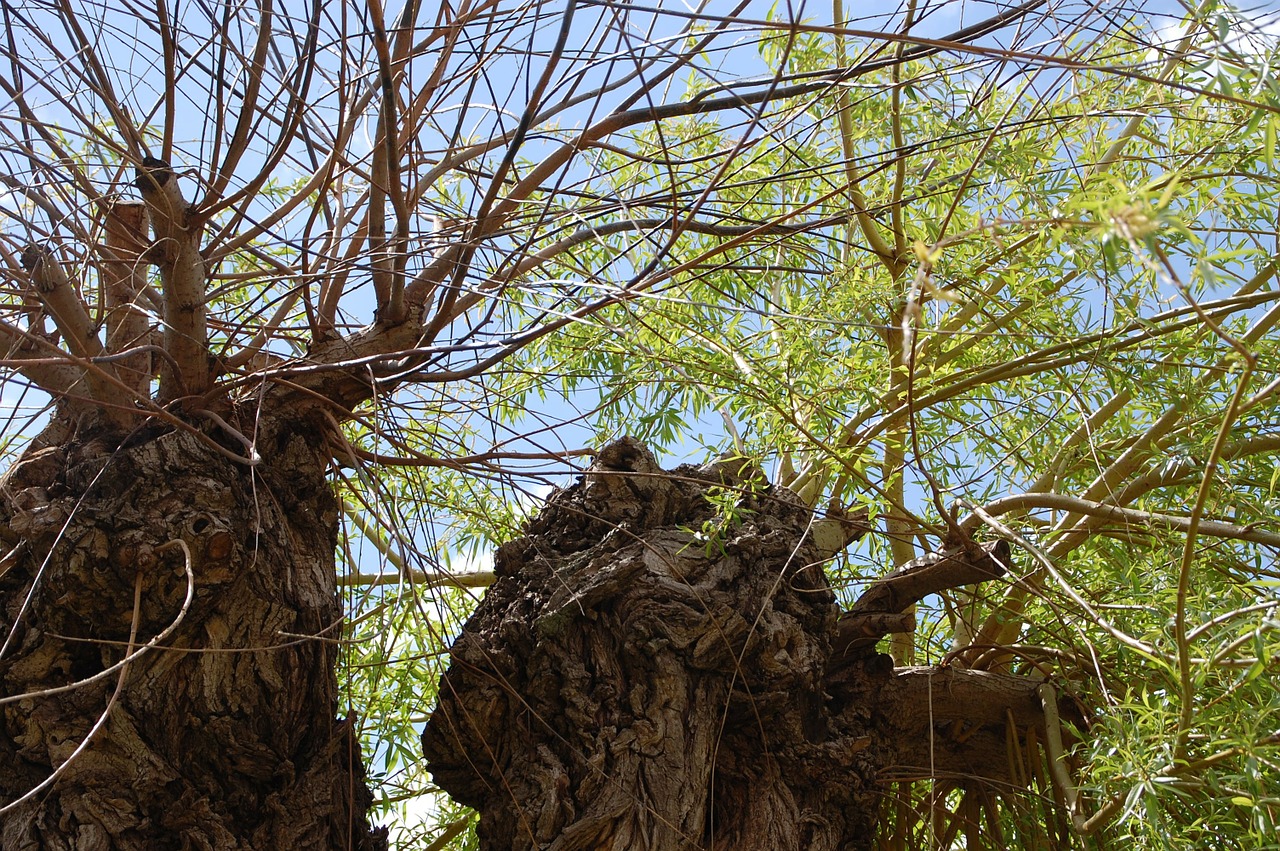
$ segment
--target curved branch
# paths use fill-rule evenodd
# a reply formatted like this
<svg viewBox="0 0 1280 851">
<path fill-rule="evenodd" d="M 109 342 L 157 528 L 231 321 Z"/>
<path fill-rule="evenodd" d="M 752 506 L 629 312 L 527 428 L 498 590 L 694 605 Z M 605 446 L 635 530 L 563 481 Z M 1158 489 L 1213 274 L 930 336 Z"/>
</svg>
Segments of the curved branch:
<svg viewBox="0 0 1280 851">
<path fill-rule="evenodd" d="M 909 625 L 914 627 L 914 616 L 907 611 L 925 597 L 949 589 L 1003 577 L 1012 561 L 1011 548 L 1005 540 L 980 544 L 976 549 L 959 548 L 942 553 L 931 553 L 912 560 L 872 584 L 848 611 L 841 614 L 833 642 L 832 659 L 838 660 L 859 649 L 872 645 L 881 637 Z"/>
<path fill-rule="evenodd" d="M 948 377 L 951 382 L 915 400 L 915 411 L 930 407 L 956 397 L 967 391 L 1001 381 L 1044 372 L 1093 359 L 1104 353 L 1121 351 L 1145 344 L 1151 340 L 1200 324 L 1189 306 L 1173 309 L 1141 321 L 1132 321 L 1121 327 L 1078 337 L 1002 363 L 975 367 L 971 370 Z M 848 420 L 842 428 L 839 446 L 850 447 L 855 434 L 860 445 L 866 445 L 907 418 L 910 409 L 904 404 L 885 411 L 886 398 L 882 397 Z M 1263 291 L 1241 296 L 1232 296 L 1202 307 L 1210 316 L 1223 317 L 1280 299 L 1280 291 Z M 861 432 L 857 431 L 876 413 L 882 413 L 881 417 Z"/>
<path fill-rule="evenodd" d="M 493 277 L 476 288 L 476 292 L 487 292 L 533 270 L 575 247 L 606 236 L 627 232 L 638 232 L 677 228 L 681 231 L 727 238 L 733 238 L 806 233 L 816 229 L 844 222 L 847 216 L 833 216 L 803 224 L 767 223 L 740 225 L 718 225 L 692 220 L 675 221 L 670 217 L 633 218 L 596 225 L 585 225 L 566 236 L 521 259 L 515 266 L 500 277 Z"/>
</svg>

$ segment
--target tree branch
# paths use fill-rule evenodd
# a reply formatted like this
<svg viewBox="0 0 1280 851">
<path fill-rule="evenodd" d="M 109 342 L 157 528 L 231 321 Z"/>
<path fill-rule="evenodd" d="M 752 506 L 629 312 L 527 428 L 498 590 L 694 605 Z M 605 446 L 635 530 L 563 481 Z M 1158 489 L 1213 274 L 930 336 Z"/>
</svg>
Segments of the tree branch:
<svg viewBox="0 0 1280 851">
<path fill-rule="evenodd" d="M 61 266 L 47 248 L 32 243 L 22 252 L 21 263 L 28 272 L 36 295 L 52 317 L 72 356 L 86 361 L 104 354 L 104 349 L 82 300 Z M 106 366 L 107 375 L 90 368 L 85 374 L 90 397 L 97 402 L 106 402 L 118 394 L 109 378 L 113 377 L 112 367 Z M 119 408 L 108 406 L 104 408 L 109 419 L 121 423 L 127 418 Z"/>
<path fill-rule="evenodd" d="M 994 517 L 1013 511 L 1033 509 L 1052 509 L 1147 528 L 1164 528 L 1185 532 L 1190 530 L 1191 518 L 1132 509 L 1067 495 L 1051 493 L 1025 493 L 999 498 L 984 506 L 982 511 Z M 1253 542 L 1280 548 L 1280 534 L 1218 521 L 1201 520 L 1198 524 L 1199 533 L 1216 537 Z M 973 531 L 984 523 L 983 519 L 976 512 L 963 519 L 959 525 L 966 531 Z"/>
<path fill-rule="evenodd" d="M 940 553 L 932 553 L 916 558 L 872 584 L 848 611 L 841 614 L 833 643 L 832 660 L 840 660 L 850 653 L 874 644 L 882 636 L 896 631 L 910 620 L 914 625 L 914 617 L 907 612 L 914 604 L 928 596 L 944 590 L 1003 577 L 1012 561 L 1010 545 L 1004 539 L 978 545 L 976 551 L 960 548 Z"/>
<path fill-rule="evenodd" d="M 103 346 L 96 333 L 86 308 L 65 272 L 46 247 L 31 243 L 21 254 L 21 265 L 29 274 L 35 293 L 52 318 L 72 354 L 81 358 L 90 358 L 103 354 Z"/>
<path fill-rule="evenodd" d="M 210 368 L 205 311 L 206 266 L 197 245 L 202 223 L 194 219 L 177 183 L 177 176 L 165 161 L 147 156 L 136 172 L 136 182 L 150 211 L 156 243 L 152 249 L 153 259 L 159 264 L 164 298 L 164 346 L 178 365 L 178 375 L 165 366 L 161 368 L 160 399 L 162 403 L 189 395 L 201 395 L 209 389 L 212 379 Z"/>
<path fill-rule="evenodd" d="M 151 329 L 149 317 L 135 303 L 146 285 L 142 254 L 146 247 L 146 206 L 140 202 L 104 201 L 105 258 L 100 264 L 100 274 L 104 283 L 105 318 L 107 329 L 107 351 L 114 355 L 135 348 L 142 350 L 117 362 L 116 371 L 119 378 L 142 398 L 149 397 L 150 381 L 153 374 L 150 354 L 145 348 Z"/>
<path fill-rule="evenodd" d="M 374 143 L 372 177 L 370 185 L 369 234 L 373 283 L 375 287 L 378 322 L 393 325 L 403 321 L 407 314 L 404 296 L 405 253 L 409 235 L 409 213 L 402 184 L 399 148 L 399 127 L 395 79 L 402 63 L 393 63 L 384 22 L 384 12 L 381 0 L 368 0 L 374 31 L 374 42 L 379 66 L 378 75 L 381 93 L 377 138 Z M 388 199 L 391 203 L 396 225 L 395 233 L 389 240 L 386 235 L 385 210 L 384 202 Z M 407 15 L 415 3 L 405 9 Z"/>
<path fill-rule="evenodd" d="M 54 357 L 61 354 L 53 344 L 0 319 L 0 366 L 15 368 L 41 389 L 56 397 L 64 397 L 71 394 L 84 376 L 83 370 L 67 361 L 65 355 Z M 39 341 L 52 351 L 44 352 L 38 350 Z"/>
</svg>

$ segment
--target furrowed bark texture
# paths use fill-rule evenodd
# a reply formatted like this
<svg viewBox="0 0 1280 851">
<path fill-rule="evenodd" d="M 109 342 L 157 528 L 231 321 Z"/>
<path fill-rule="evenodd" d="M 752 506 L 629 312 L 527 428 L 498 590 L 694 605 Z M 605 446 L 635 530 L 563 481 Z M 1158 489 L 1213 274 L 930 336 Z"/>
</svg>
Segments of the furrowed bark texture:
<svg viewBox="0 0 1280 851">
<path fill-rule="evenodd" d="M 887 656 L 847 645 L 833 655 L 840 614 L 810 534 L 813 516 L 797 497 L 732 461 L 663 473 L 645 447 L 627 439 L 606 447 L 578 485 L 552 496 L 525 536 L 498 549 L 497 579 L 458 640 L 422 742 L 435 782 L 479 813 L 482 849 L 839 849 L 870 847 L 881 802 L 877 773 L 891 767 L 897 775 L 917 770 L 933 723 L 935 767 L 1004 780 L 1009 766 L 1002 748 L 998 766 L 985 765 L 1014 705 L 1023 721 L 1034 725 L 1035 683 L 1004 676 L 993 700 L 963 672 L 940 673 L 935 689 L 915 669 L 895 672 Z M 947 676 L 965 679 L 964 741 L 953 741 L 957 706 L 947 702 Z M 716 489 L 740 494 L 729 523 L 705 497 Z"/>
<path fill-rule="evenodd" d="M 232 462 L 186 431 L 141 435 L 123 449 L 82 435 L 67 444 L 30 453 L 0 482 L 0 529 L 8 555 L 0 566 L 0 637 L 11 636 L 0 661 L 0 806 L 13 802 L 65 763 L 105 711 L 107 718 L 89 746 L 71 760 L 52 786 L 0 816 L 0 847 L 7 849 L 372 849 L 386 844 L 365 822 L 368 800 L 359 753 L 349 722 L 337 721 L 334 664 L 340 611 L 335 593 L 336 502 L 325 480 L 326 460 L 315 429 L 299 422 L 260 444 L 263 462 L 253 469 Z M 123 659 L 135 614 L 135 583 L 142 577 L 136 641 L 142 645 L 178 619 L 187 591 L 182 540 L 191 554 L 195 596 L 177 628 L 159 646 L 132 659 L 113 704 L 119 673 L 61 694 L 39 692 L 84 679 Z"/>
</svg>

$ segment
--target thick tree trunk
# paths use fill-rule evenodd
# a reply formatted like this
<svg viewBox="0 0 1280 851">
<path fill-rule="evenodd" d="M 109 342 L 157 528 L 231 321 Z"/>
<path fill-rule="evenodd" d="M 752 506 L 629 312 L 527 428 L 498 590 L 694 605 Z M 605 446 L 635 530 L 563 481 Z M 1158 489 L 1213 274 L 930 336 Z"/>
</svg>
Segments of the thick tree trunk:
<svg viewBox="0 0 1280 851">
<path fill-rule="evenodd" d="M 811 512 L 787 489 L 770 487 L 757 471 L 736 469 L 735 461 L 663 473 L 645 447 L 627 439 L 604 449 L 581 483 L 552 497 L 525 537 L 499 548 L 496 582 L 456 643 L 423 744 L 436 783 L 479 812 L 482 849 L 845 849 L 871 846 L 887 778 L 954 775 L 1007 783 L 1006 724 L 1039 725 L 1034 681 L 966 671 L 899 669 L 874 650 L 874 622 L 898 623 L 897 613 L 944 582 L 991 578 L 990 547 L 964 556 L 930 559 L 875 587 L 866 605 L 841 615 L 825 577 Z M 737 494 L 731 517 L 723 517 L 706 497 Z"/>
<path fill-rule="evenodd" d="M 295 423 L 259 431 L 262 462 L 251 469 L 215 451 L 208 436 L 179 431 L 134 436 L 125 448 L 82 435 L 67 444 L 31 452 L 6 476 L 0 496 L 0 531 L 8 554 L 0 565 L 0 793 L 0 847 L 7 849 L 371 849 L 386 843 L 364 820 L 369 800 L 351 723 L 338 721 L 334 667 L 341 614 L 335 594 L 336 503 L 325 478 L 326 458 L 316 429 Z"/>
</svg>

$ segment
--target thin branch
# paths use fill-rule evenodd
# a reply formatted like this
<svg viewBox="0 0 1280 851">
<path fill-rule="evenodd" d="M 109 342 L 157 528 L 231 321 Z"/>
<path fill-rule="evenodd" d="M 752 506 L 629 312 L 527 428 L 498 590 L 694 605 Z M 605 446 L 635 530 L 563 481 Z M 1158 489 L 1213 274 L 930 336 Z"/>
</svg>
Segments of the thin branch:
<svg viewBox="0 0 1280 851">
<path fill-rule="evenodd" d="M 980 506 L 970 505 L 969 507 L 980 520 L 1002 537 L 1019 546 L 1033 556 L 1038 565 L 1051 576 L 1072 601 L 1084 611 L 1094 624 L 1105 631 L 1120 643 L 1155 661 L 1164 661 L 1162 656 L 1151 646 L 1133 637 L 1113 626 L 1106 618 L 1102 617 L 1060 573 L 1046 553 L 1002 523 Z M 983 632 L 979 634 L 979 641 L 986 630 L 985 624 Z"/>
<path fill-rule="evenodd" d="M 1216 479 L 1217 468 L 1256 365 L 1256 357 L 1236 341 L 1230 341 L 1241 352 L 1244 366 L 1235 390 L 1222 416 L 1218 431 L 1208 457 L 1186 526 L 1186 538 L 1180 563 L 1174 623 L 1174 638 L 1178 651 L 1181 706 L 1174 753 L 1176 762 L 1185 761 L 1192 731 L 1195 708 L 1195 684 L 1192 673 L 1191 643 L 1188 637 L 1187 609 L 1191 590 L 1191 577 L 1198 533 L 1214 534 L 1209 530 L 1212 522 L 1202 520 L 1208 499 Z M 1274 535 L 1275 546 L 1280 546 L 1280 535 Z"/>
<path fill-rule="evenodd" d="M 208 198 L 218 197 L 223 194 L 251 140 L 255 122 L 260 118 L 259 98 L 267 51 L 272 36 L 273 14 L 272 0 L 260 0 L 257 27 L 257 40 L 252 58 L 246 67 L 246 84 L 239 108 L 239 114 L 225 154 L 216 174 L 211 179 L 208 192 Z"/>
<path fill-rule="evenodd" d="M 1024 493 L 999 498 L 982 506 L 981 511 L 993 517 L 1016 511 L 1039 509 L 1059 510 L 1142 528 L 1163 528 L 1188 533 L 1192 528 L 1191 518 L 1138 510 L 1067 495 L 1051 493 Z M 1269 532 L 1249 526 L 1240 526 L 1219 521 L 1200 520 L 1197 526 L 1199 532 L 1210 536 L 1258 543 L 1273 547 L 1280 547 L 1280 533 Z M 983 524 L 984 520 L 980 514 L 974 513 L 960 521 L 961 528 L 971 533 Z"/>
</svg>

